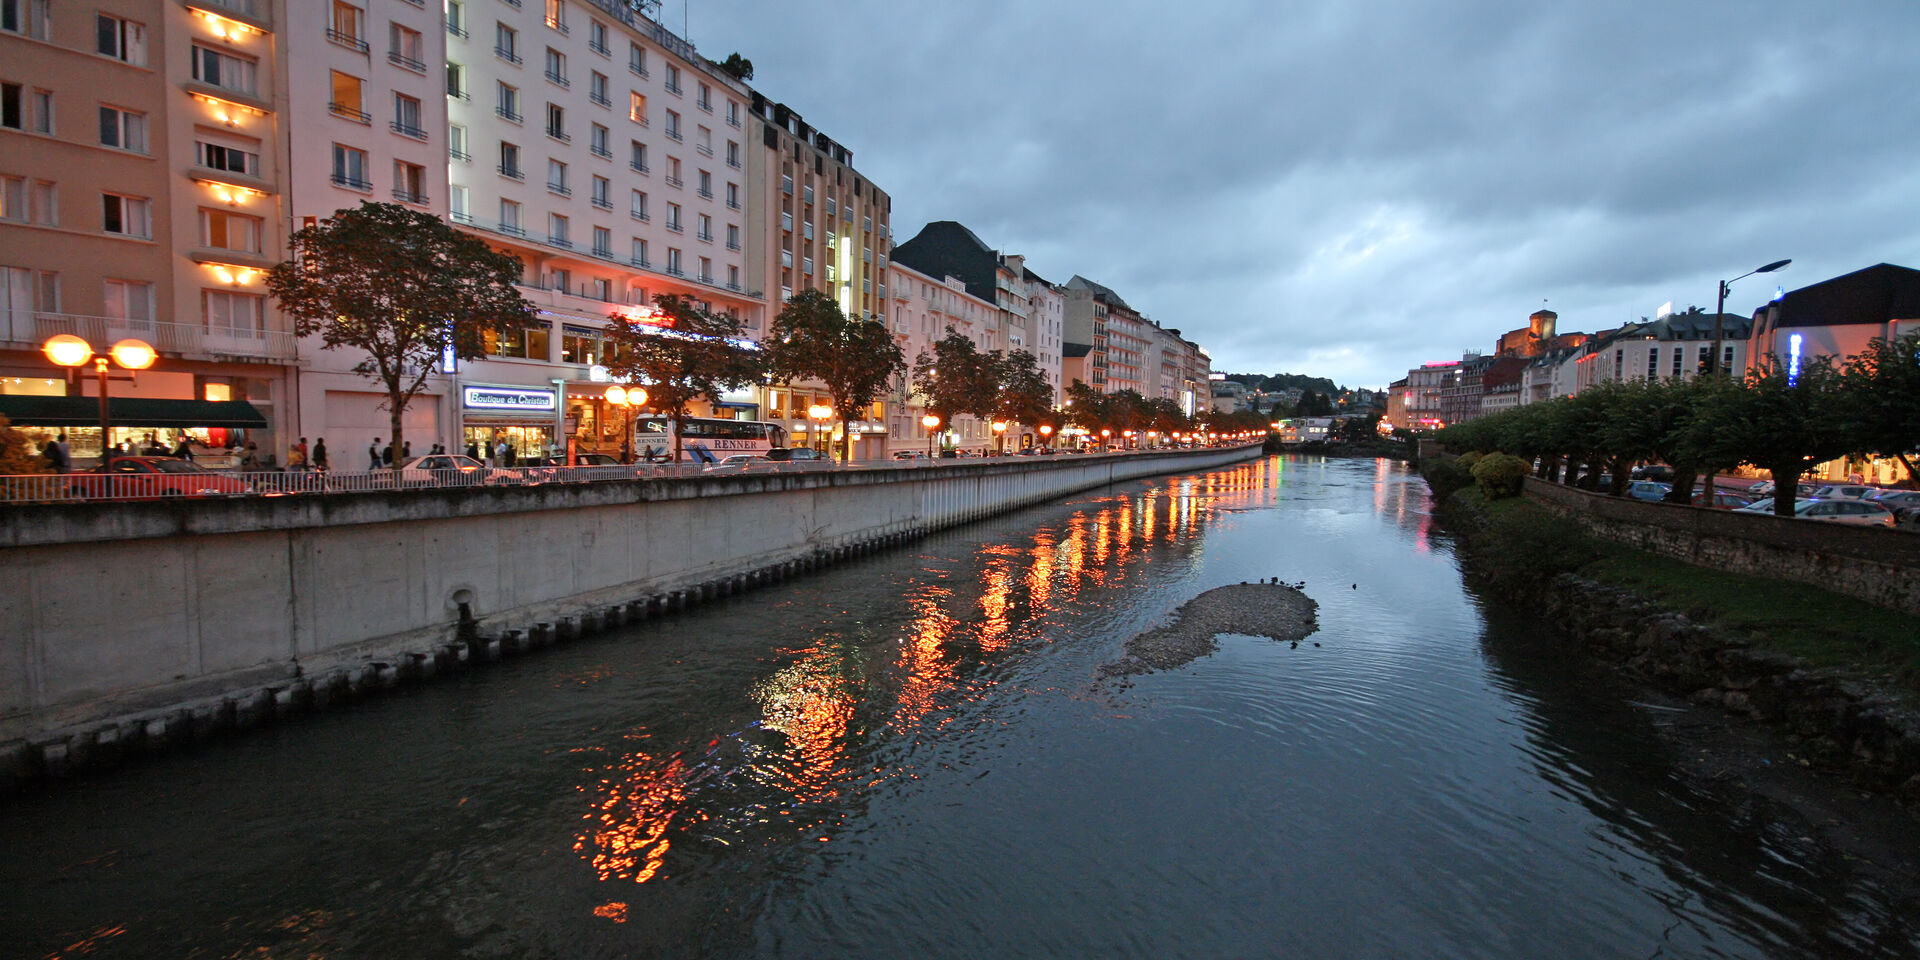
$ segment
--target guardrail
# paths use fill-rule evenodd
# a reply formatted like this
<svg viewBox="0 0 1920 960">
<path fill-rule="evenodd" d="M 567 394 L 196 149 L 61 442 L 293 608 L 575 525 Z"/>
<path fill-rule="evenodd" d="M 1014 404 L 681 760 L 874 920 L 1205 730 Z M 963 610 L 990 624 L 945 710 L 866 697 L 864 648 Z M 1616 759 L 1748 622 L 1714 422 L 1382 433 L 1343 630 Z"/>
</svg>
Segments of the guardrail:
<svg viewBox="0 0 1920 960">
<path fill-rule="evenodd" d="M 536 486 L 549 484 L 631 482 L 678 478 L 862 469 L 907 470 L 1017 460 L 1072 460 L 1083 454 L 1059 453 L 1042 455 L 1007 454 L 1003 457 L 926 458 L 838 461 L 825 460 L 755 461 L 747 464 L 645 463 L 622 465 L 509 467 L 484 466 L 470 469 L 339 471 L 299 470 L 212 470 L 177 473 L 102 474 L 93 472 L 57 474 L 0 475 L 0 504 L 38 504 L 92 501 L 117 501 L 394 492 L 482 486 Z M 1108 451 L 1109 455 L 1164 453 L 1168 450 Z"/>
</svg>

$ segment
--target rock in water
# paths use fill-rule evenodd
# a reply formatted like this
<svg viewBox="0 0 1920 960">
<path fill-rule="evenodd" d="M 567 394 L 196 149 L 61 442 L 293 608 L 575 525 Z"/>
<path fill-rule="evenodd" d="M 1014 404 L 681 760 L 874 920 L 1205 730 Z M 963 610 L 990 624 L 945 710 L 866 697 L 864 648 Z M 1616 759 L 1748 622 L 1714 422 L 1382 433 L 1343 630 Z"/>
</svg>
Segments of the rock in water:
<svg viewBox="0 0 1920 960">
<path fill-rule="evenodd" d="M 1123 658 L 1102 668 L 1102 676 L 1125 676 L 1180 667 L 1217 650 L 1216 636 L 1223 633 L 1261 636 L 1293 644 L 1317 631 L 1317 603 L 1293 586 L 1281 584 L 1245 583 L 1208 590 L 1179 607 L 1171 622 L 1128 640 Z"/>
</svg>

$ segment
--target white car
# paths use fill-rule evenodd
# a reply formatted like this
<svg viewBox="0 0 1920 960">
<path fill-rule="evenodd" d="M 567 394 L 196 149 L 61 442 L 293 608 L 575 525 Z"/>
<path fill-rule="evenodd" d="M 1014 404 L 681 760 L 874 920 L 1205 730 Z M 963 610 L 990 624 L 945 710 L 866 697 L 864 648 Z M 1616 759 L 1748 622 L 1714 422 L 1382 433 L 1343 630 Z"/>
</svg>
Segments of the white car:
<svg viewBox="0 0 1920 960">
<path fill-rule="evenodd" d="M 751 454 L 736 454 L 724 457 L 717 462 L 703 467 L 703 472 L 739 472 L 747 470 L 756 465 L 764 465 L 771 462 L 765 457 Z"/>
<path fill-rule="evenodd" d="M 1818 487 L 1810 495 L 1818 499 L 1837 499 L 1860 500 L 1869 499 L 1875 494 L 1879 492 L 1878 488 L 1864 485 L 1850 484 L 1831 484 Z"/>
<path fill-rule="evenodd" d="M 1814 499 L 1796 504 L 1795 515 L 1800 518 L 1855 525 L 1875 525 L 1894 526 L 1896 522 L 1894 515 L 1885 507 L 1869 501 L 1846 499 Z"/>
<path fill-rule="evenodd" d="M 462 455 L 446 454 L 433 454 L 405 459 L 396 467 L 400 486 L 419 487 L 518 483 L 522 479 L 513 471 L 491 467 L 477 460 Z"/>
</svg>

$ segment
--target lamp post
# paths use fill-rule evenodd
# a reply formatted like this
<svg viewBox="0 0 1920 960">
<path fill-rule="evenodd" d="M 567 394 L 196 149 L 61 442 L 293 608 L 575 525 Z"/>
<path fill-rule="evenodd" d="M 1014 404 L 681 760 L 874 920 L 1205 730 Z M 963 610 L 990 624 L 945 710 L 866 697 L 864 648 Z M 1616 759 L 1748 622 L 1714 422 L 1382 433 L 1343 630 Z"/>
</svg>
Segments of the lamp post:
<svg viewBox="0 0 1920 960">
<path fill-rule="evenodd" d="M 927 432 L 928 438 L 928 458 L 932 458 L 934 454 L 934 432 L 941 424 L 941 418 L 937 415 L 929 413 L 921 417 L 921 424 Z"/>
<path fill-rule="evenodd" d="M 808 418 L 814 422 L 815 442 L 816 448 L 823 453 L 827 452 L 822 435 L 824 431 L 824 423 L 833 416 L 834 411 L 830 406 L 815 404 L 808 407 L 807 412 Z"/>
<path fill-rule="evenodd" d="M 622 454 L 624 461 L 630 464 L 633 460 L 632 439 L 632 420 L 634 409 L 645 404 L 649 396 L 645 390 L 639 387 L 625 387 L 617 384 L 607 388 L 604 395 L 608 403 L 624 408 L 625 428 L 623 433 Z"/>
<path fill-rule="evenodd" d="M 1038 429 L 1042 439 L 1041 444 L 1050 454 L 1051 450 L 1050 439 L 1054 429 L 1051 425 L 1045 424 L 1041 424 Z"/>
<path fill-rule="evenodd" d="M 1102 444 L 1102 451 L 1106 452 L 1112 433 L 1111 429 L 1107 428 L 1102 428 L 1099 434 L 1103 437 Z"/>
<path fill-rule="evenodd" d="M 1004 438 L 1005 432 L 1008 428 L 1008 423 L 1005 421 L 995 421 L 991 423 L 991 428 L 995 435 L 996 439 L 997 454 L 1004 455 Z"/>
<path fill-rule="evenodd" d="M 100 434 L 100 463 L 103 468 L 108 462 L 110 419 L 108 388 L 109 372 L 109 356 L 96 356 L 85 339 L 72 334 L 58 334 L 45 341 L 41 349 L 50 361 L 69 370 L 69 375 L 92 359 L 98 379 Z M 146 370 L 156 361 L 157 353 L 151 345 L 141 340 L 128 338 L 116 342 L 108 352 L 113 364 L 130 371 Z"/>
<path fill-rule="evenodd" d="M 1719 281 L 1717 303 L 1714 319 L 1714 345 L 1705 372 L 1710 375 L 1720 372 L 1723 335 L 1723 319 L 1724 305 L 1731 283 L 1751 275 L 1773 272 L 1791 264 L 1791 259 L 1783 259 L 1765 265 L 1733 279 Z"/>
</svg>

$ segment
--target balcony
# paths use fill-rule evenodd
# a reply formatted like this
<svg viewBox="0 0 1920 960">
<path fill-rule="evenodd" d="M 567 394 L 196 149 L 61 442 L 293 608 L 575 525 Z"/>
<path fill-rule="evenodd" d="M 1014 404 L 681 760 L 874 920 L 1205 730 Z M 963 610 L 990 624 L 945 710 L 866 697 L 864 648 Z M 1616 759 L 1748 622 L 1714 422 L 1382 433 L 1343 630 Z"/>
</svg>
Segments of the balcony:
<svg viewBox="0 0 1920 960">
<path fill-rule="evenodd" d="M 737 200 L 731 199 L 727 201 L 726 205 L 729 209 L 736 210 L 741 210 L 741 203 Z"/>
<path fill-rule="evenodd" d="M 397 200 L 408 203 L 426 205 L 429 201 L 427 195 L 421 192 L 408 190 L 401 188 L 394 188 L 393 197 Z"/>
<path fill-rule="evenodd" d="M 730 167 L 736 169 L 740 169 L 742 165 L 740 161 L 737 157 L 730 156 L 726 161 L 726 164 Z"/>
<path fill-rule="evenodd" d="M 667 137 L 677 142 L 682 142 L 683 138 L 680 132 L 675 128 L 669 128 L 666 132 Z"/>
<path fill-rule="evenodd" d="M 427 140 L 427 134 L 425 130 L 419 127 L 400 120 L 395 120 L 390 123 L 390 129 L 394 132 L 403 136 L 423 142 Z"/>
<path fill-rule="evenodd" d="M 712 112 L 711 100 L 705 98 L 701 98 L 696 101 L 697 106 L 702 110 L 708 113 Z"/>
<path fill-rule="evenodd" d="M 447 32 L 452 36 L 465 40 L 469 38 L 470 34 L 467 30 L 451 20 L 446 20 L 443 18 Z"/>
<path fill-rule="evenodd" d="M 711 157 L 715 154 L 710 145 L 703 144 L 696 144 L 696 152 L 703 156 Z"/>
<path fill-rule="evenodd" d="M 507 235 L 517 237 L 525 237 L 525 229 L 516 224 L 512 224 L 502 221 L 498 227 L 498 232 Z"/>
<path fill-rule="evenodd" d="M 516 166 L 502 164 L 497 167 L 497 172 L 501 175 L 517 181 L 524 181 L 524 173 Z"/>
<path fill-rule="evenodd" d="M 697 234 L 697 237 L 701 242 L 712 243 L 714 239 L 714 235 L 709 231 L 702 231 Z"/>
<path fill-rule="evenodd" d="M 591 102 L 604 108 L 610 108 L 611 104 L 610 100 L 606 95 L 599 93 L 590 93 L 589 98 Z"/>
<path fill-rule="evenodd" d="M 683 234 L 684 230 L 680 222 L 673 220 L 669 220 L 665 227 L 670 231 Z"/>
<path fill-rule="evenodd" d="M 118 340 L 135 337 L 146 341 L 163 355 L 232 359 L 290 360 L 294 357 L 296 339 L 290 332 L 213 329 L 203 324 L 51 313 L 28 314 L 18 310 L 0 322 L 0 340 L 37 345 L 50 336 L 69 333 L 84 338 L 101 354 Z"/>
<path fill-rule="evenodd" d="M 344 103 L 330 102 L 328 108 L 330 113 L 362 124 L 370 124 L 371 118 L 370 114 L 358 108 Z"/>
<path fill-rule="evenodd" d="M 677 83 L 673 82 L 669 82 L 663 86 L 669 94 L 681 95 L 684 89 Z"/>
<path fill-rule="evenodd" d="M 370 181 L 341 173 L 333 173 L 330 178 L 333 184 L 361 191 L 371 191 L 372 185 Z"/>
<path fill-rule="evenodd" d="M 702 187 L 696 191 L 699 196 L 705 199 L 712 199 L 714 195 L 710 189 Z"/>
<path fill-rule="evenodd" d="M 667 185 L 677 189 L 683 187 L 683 182 L 680 178 L 669 175 L 663 178 Z"/>
<path fill-rule="evenodd" d="M 651 269 L 651 263 L 647 258 L 641 257 L 635 257 L 628 261 L 631 266 L 642 269 Z"/>
<path fill-rule="evenodd" d="M 631 169 L 639 173 L 646 174 L 650 174 L 650 168 L 646 163 L 635 161 L 630 161 L 629 165 Z"/>
<path fill-rule="evenodd" d="M 495 113 L 500 117 L 513 123 L 518 124 L 522 122 L 523 116 L 519 113 L 506 106 L 498 106 Z"/>
<path fill-rule="evenodd" d="M 466 91 L 456 88 L 449 88 L 446 94 L 448 97 L 458 99 L 464 101 L 470 101 L 471 97 Z"/>
<path fill-rule="evenodd" d="M 326 31 L 327 39 L 336 44 L 358 52 L 364 54 L 369 51 L 369 46 L 366 41 L 351 33 L 343 32 L 329 27 Z"/>
<path fill-rule="evenodd" d="M 741 249 L 741 245 L 738 241 L 732 240 L 728 240 L 725 245 L 728 250 L 733 251 L 738 251 Z"/>
<path fill-rule="evenodd" d="M 594 156 L 606 160 L 610 160 L 612 156 L 611 152 L 604 147 L 598 146 L 591 146 L 590 153 Z"/>
<path fill-rule="evenodd" d="M 597 247 L 592 250 L 592 255 L 597 258 L 611 260 L 615 259 L 610 249 L 602 247 Z"/>
<path fill-rule="evenodd" d="M 456 149 L 449 149 L 449 155 L 452 159 L 463 162 L 471 162 L 471 156 L 468 152 Z"/>
<path fill-rule="evenodd" d="M 634 75 L 643 78 L 650 78 L 650 72 L 644 65 L 634 63 L 630 61 L 629 66 L 629 71 Z"/>
<path fill-rule="evenodd" d="M 497 46 L 494 51 L 497 57 L 507 62 L 515 65 L 519 65 L 523 62 L 521 57 L 512 50 L 503 47 Z"/>
<path fill-rule="evenodd" d="M 678 277 L 685 277 L 686 275 L 682 267 L 679 264 L 669 263 L 665 271 L 668 275 Z"/>
<path fill-rule="evenodd" d="M 545 78 L 549 81 L 563 88 L 570 88 L 570 82 L 564 75 L 552 70 L 545 71 Z"/>
<path fill-rule="evenodd" d="M 591 51 L 602 56 L 610 56 L 610 50 L 605 44 L 597 41 L 590 41 L 588 46 Z"/>
<path fill-rule="evenodd" d="M 607 199 L 596 197 L 590 201 L 591 205 L 599 209 L 608 210 L 612 209 L 611 203 Z"/>
<path fill-rule="evenodd" d="M 638 211 L 630 211 L 630 217 L 635 220 L 643 222 L 650 222 L 650 215 L 643 209 Z"/>
<path fill-rule="evenodd" d="M 564 21 L 554 17 L 545 17 L 544 22 L 547 27 L 554 30 L 564 36 L 570 34 L 570 30 L 568 25 Z"/>
<path fill-rule="evenodd" d="M 415 72 L 423 74 L 426 72 L 426 64 L 422 61 L 405 55 L 397 51 L 390 51 L 387 58 L 389 62 Z"/>
<path fill-rule="evenodd" d="M 558 248 L 571 250 L 573 246 L 567 238 L 550 234 L 547 240 L 548 244 Z"/>
<path fill-rule="evenodd" d="M 555 128 L 550 128 L 545 132 L 548 137 L 562 143 L 571 143 L 571 137 L 563 131 Z"/>
<path fill-rule="evenodd" d="M 475 225 L 477 221 L 471 214 L 461 211 L 454 211 L 450 213 L 450 219 L 457 223 L 465 225 Z"/>
<path fill-rule="evenodd" d="M 562 196 L 571 196 L 571 189 L 564 184 L 552 182 L 548 182 L 546 186 L 549 192 Z"/>
</svg>

